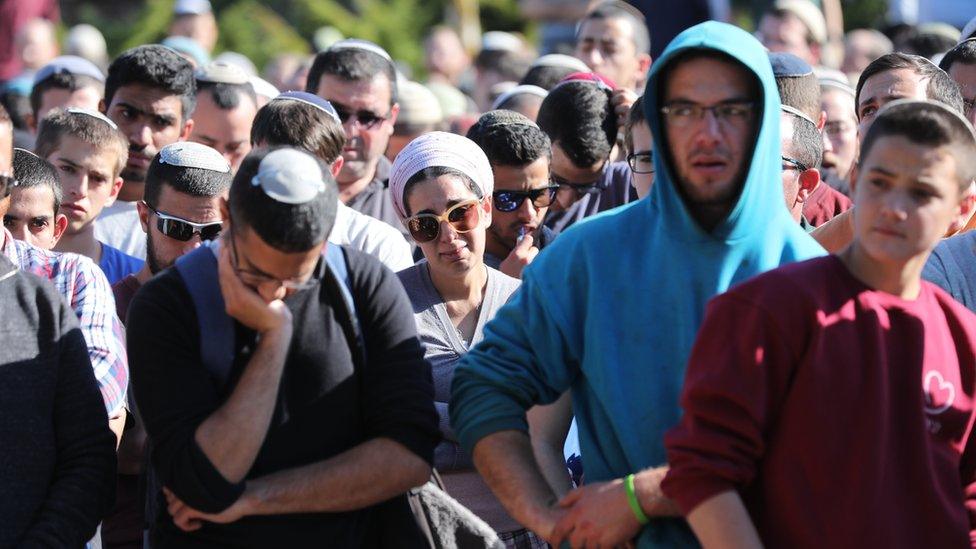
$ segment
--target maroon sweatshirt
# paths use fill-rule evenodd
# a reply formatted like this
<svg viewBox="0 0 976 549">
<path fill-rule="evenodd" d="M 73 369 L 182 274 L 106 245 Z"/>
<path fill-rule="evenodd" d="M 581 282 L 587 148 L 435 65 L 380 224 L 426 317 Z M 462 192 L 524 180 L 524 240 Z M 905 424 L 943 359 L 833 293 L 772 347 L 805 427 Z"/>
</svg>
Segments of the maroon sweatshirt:
<svg viewBox="0 0 976 549">
<path fill-rule="evenodd" d="M 705 500 L 724 491 L 738 490 L 766 547 L 874 548 L 962 547 L 970 545 L 976 507 L 976 454 L 972 436 L 976 382 L 976 316 L 935 286 L 923 281 L 919 297 L 912 302 L 869 288 L 852 276 L 837 257 L 830 256 L 784 266 L 759 276 L 710 301 L 689 362 L 682 399 L 685 417 L 665 438 L 671 468 L 662 488 L 687 514 Z"/>
<path fill-rule="evenodd" d="M 841 213 L 851 208 L 853 204 L 850 198 L 831 187 L 825 182 L 821 182 L 815 190 L 809 196 L 804 203 L 802 210 L 803 215 L 812 226 L 818 227 Z"/>
</svg>

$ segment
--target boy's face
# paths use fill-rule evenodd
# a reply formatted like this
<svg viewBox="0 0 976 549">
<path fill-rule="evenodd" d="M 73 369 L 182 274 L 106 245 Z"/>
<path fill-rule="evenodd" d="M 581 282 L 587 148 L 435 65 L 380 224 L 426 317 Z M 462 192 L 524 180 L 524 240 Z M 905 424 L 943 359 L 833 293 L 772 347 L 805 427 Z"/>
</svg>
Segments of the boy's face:
<svg viewBox="0 0 976 549">
<path fill-rule="evenodd" d="M 74 136 L 64 136 L 59 145 L 46 159 L 55 166 L 61 178 L 63 197 L 61 210 L 68 218 L 68 234 L 73 235 L 85 228 L 98 216 L 104 207 L 114 202 L 122 185 L 122 178 L 115 173 L 118 159 L 116 154 L 110 147 L 98 148 Z"/>
<path fill-rule="evenodd" d="M 21 240 L 40 248 L 50 250 L 57 244 L 67 225 L 67 220 L 63 214 L 54 214 L 54 195 L 52 189 L 46 186 L 27 188 L 14 188 L 11 192 L 9 209 L 3 218 L 4 227 L 9 230 L 15 239 Z"/>
<path fill-rule="evenodd" d="M 102 97 L 101 90 L 91 86 L 85 86 L 73 91 L 60 88 L 52 88 L 42 94 L 38 110 L 29 121 L 35 132 L 43 119 L 52 109 L 75 107 L 97 111 Z"/>
<path fill-rule="evenodd" d="M 960 187 L 956 161 L 950 148 L 916 144 L 901 136 L 885 136 L 877 140 L 859 168 L 854 199 L 857 206 L 854 211 L 855 238 L 871 258 L 880 262 L 905 263 L 920 256 L 925 257 L 944 235 L 952 222 L 961 215 L 967 198 Z"/>
</svg>

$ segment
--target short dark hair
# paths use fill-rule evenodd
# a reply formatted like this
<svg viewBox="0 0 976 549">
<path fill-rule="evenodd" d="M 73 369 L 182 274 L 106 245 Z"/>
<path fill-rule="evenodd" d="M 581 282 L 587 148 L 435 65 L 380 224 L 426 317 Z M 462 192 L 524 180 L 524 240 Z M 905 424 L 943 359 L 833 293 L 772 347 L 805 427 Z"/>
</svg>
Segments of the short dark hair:
<svg viewBox="0 0 976 549">
<path fill-rule="evenodd" d="M 631 107 L 624 128 L 624 142 L 626 151 L 629 153 L 634 153 L 633 136 L 633 127 L 638 124 L 647 124 L 646 116 L 644 110 L 644 97 L 640 96 Z"/>
<path fill-rule="evenodd" d="M 482 118 L 467 131 L 467 138 L 473 141 L 484 151 L 492 166 L 524 167 L 543 157 L 551 158 L 551 142 L 548 136 L 536 125 L 524 124 L 511 124 L 489 125 L 484 123 Z"/>
<path fill-rule="evenodd" d="M 820 99 L 820 87 L 818 79 L 814 72 L 803 76 L 793 77 L 779 77 L 775 78 L 780 97 L 781 103 L 797 109 L 807 115 L 815 122 L 819 120 L 822 110 Z"/>
<path fill-rule="evenodd" d="M 499 74 L 501 81 L 511 81 L 518 82 L 526 75 L 531 65 L 531 60 L 521 53 L 505 50 L 483 50 L 479 52 L 474 61 L 474 65 L 480 72 L 492 71 Z"/>
<path fill-rule="evenodd" d="M 104 121 L 88 115 L 75 113 L 60 109 L 54 109 L 39 122 L 38 133 L 35 141 L 34 152 L 45 159 L 61 146 L 63 139 L 67 136 L 75 137 L 95 147 L 98 151 L 109 150 L 114 154 L 115 163 L 112 167 L 111 178 L 118 177 L 125 165 L 128 157 L 129 143 L 124 134 Z"/>
<path fill-rule="evenodd" d="M 945 54 L 940 62 L 939 67 L 948 73 L 954 63 L 958 62 L 967 65 L 971 65 L 976 64 L 976 39 L 969 39 L 961 42 L 951 49 Z"/>
<path fill-rule="evenodd" d="M 385 76 L 390 86 L 390 105 L 396 104 L 398 98 L 396 74 L 393 64 L 382 56 L 374 52 L 356 48 L 342 48 L 322 51 L 316 55 L 307 76 L 306 91 L 313 94 L 317 94 L 322 76 L 328 74 L 352 82 L 370 81 L 380 75 Z"/>
<path fill-rule="evenodd" d="M 868 79 L 880 73 L 901 69 L 910 69 L 928 80 L 926 91 L 927 98 L 939 102 L 960 113 L 964 112 L 963 98 L 957 84 L 949 77 L 947 73 L 923 57 L 899 52 L 894 52 L 885 55 L 871 62 L 860 75 L 857 83 L 855 97 L 855 109 L 859 120 L 860 116 L 859 103 L 861 90 Z"/>
<path fill-rule="evenodd" d="M 338 202 L 338 187 L 326 165 L 316 158 L 324 178 L 325 190 L 308 202 L 301 204 L 289 204 L 277 201 L 268 196 L 260 185 L 253 185 L 251 181 L 258 173 L 260 163 L 268 153 L 279 148 L 253 150 L 243 161 L 230 187 L 229 206 L 234 226 L 249 227 L 268 245 L 283 253 L 292 253 L 308 251 L 326 240 L 334 225 Z"/>
<path fill-rule="evenodd" d="M 946 111 L 944 106 L 917 101 L 907 101 L 883 109 L 870 127 L 863 141 L 858 162 L 863 166 L 876 142 L 885 136 L 901 136 L 913 143 L 935 147 L 947 146 L 958 149 L 952 155 L 958 163 L 959 186 L 961 191 L 967 188 L 976 177 L 976 142 L 971 125 L 959 115 Z"/>
<path fill-rule="evenodd" d="M 577 71 L 570 68 L 544 65 L 540 65 L 530 68 L 523 78 L 519 81 L 519 85 L 535 85 L 548 91 L 555 87 L 563 78 Z"/>
<path fill-rule="evenodd" d="M 457 169 L 443 166 L 430 166 L 419 171 L 410 177 L 404 185 L 403 196 L 403 203 L 404 209 L 408 216 L 411 215 L 408 198 L 416 184 L 442 176 L 447 175 L 461 179 L 465 185 L 476 197 L 480 199 L 484 198 L 482 190 L 473 180 L 470 176 Z"/>
<path fill-rule="evenodd" d="M 258 110 L 251 127 L 251 139 L 252 145 L 297 147 L 307 150 L 324 162 L 330 164 L 338 158 L 346 142 L 346 137 L 342 125 L 322 110 L 311 105 L 297 101 L 287 100 L 273 100 Z"/>
<path fill-rule="evenodd" d="M 142 45 L 126 51 L 114 60 L 109 67 L 105 87 L 105 105 L 110 105 L 116 91 L 123 86 L 133 84 L 140 84 L 163 90 L 173 95 L 180 97 L 182 110 L 181 117 L 184 123 L 190 118 L 195 107 L 196 84 L 192 65 L 188 61 L 171 49 L 160 45 Z"/>
<path fill-rule="evenodd" d="M 144 193 L 144 200 L 152 207 L 157 207 L 163 186 L 168 186 L 180 193 L 197 197 L 213 197 L 220 196 L 230 188 L 232 176 L 230 172 L 224 173 L 208 169 L 184 167 L 161 162 L 159 153 L 152 161 L 147 171 Z"/>
<path fill-rule="evenodd" d="M 558 86 L 549 93 L 540 108 L 537 120 L 538 126 L 549 136 L 553 143 L 558 143 L 577 167 L 589 167 L 601 160 L 607 159 L 617 139 L 617 126 L 615 113 L 610 100 L 612 92 L 588 81 L 571 81 Z"/>
<path fill-rule="evenodd" d="M 793 132 L 791 138 L 794 150 L 795 159 L 812 169 L 819 169 L 822 161 L 823 151 L 823 136 L 813 122 L 791 113 L 784 113 L 792 117 Z"/>
<path fill-rule="evenodd" d="M 253 87 L 250 83 L 240 84 L 232 84 L 203 81 L 197 81 L 197 95 L 209 91 L 210 96 L 219 109 L 224 110 L 231 110 L 237 108 L 240 104 L 242 97 L 248 97 L 256 107 L 257 103 L 257 97 Z"/>
<path fill-rule="evenodd" d="M 80 75 L 64 72 L 54 72 L 48 77 L 41 81 L 34 84 L 31 90 L 30 97 L 30 104 L 32 112 L 36 116 L 41 106 L 44 93 L 50 90 L 57 89 L 67 90 L 71 92 L 90 87 L 96 89 L 100 96 L 104 91 L 104 83 L 93 77 L 86 75 Z"/>
<path fill-rule="evenodd" d="M 59 175 L 55 167 L 50 163 L 36 155 L 23 149 L 15 148 L 13 156 L 13 165 L 14 177 L 17 181 L 17 188 L 24 188 L 47 187 L 51 189 L 54 199 L 54 214 L 58 213 L 62 200 L 62 189 Z"/>
<path fill-rule="evenodd" d="M 956 41 L 950 37 L 934 33 L 921 33 L 917 31 L 907 40 L 906 48 L 913 53 L 931 59 L 934 55 L 948 51 L 956 45 Z"/>
<path fill-rule="evenodd" d="M 609 0 L 599 4 L 591 10 L 581 19 L 577 28 L 577 37 L 582 26 L 587 20 L 602 19 L 620 19 L 629 22 L 633 30 L 633 37 L 636 54 L 649 54 L 651 50 L 651 38 L 645 18 L 638 10 L 627 3 L 615 0 Z"/>
</svg>

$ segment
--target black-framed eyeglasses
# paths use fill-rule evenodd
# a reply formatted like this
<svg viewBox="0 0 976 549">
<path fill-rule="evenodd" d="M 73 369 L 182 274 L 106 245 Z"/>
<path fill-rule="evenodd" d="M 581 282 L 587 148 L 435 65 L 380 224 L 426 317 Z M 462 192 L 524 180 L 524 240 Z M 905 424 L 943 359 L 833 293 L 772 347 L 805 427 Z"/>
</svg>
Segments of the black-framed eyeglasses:
<svg viewBox="0 0 976 549">
<path fill-rule="evenodd" d="M 230 241 L 231 249 L 231 265 L 240 280 L 246 285 L 255 288 L 272 282 L 278 284 L 287 290 L 298 291 L 305 290 L 313 287 L 318 284 L 318 280 L 313 277 L 303 281 L 293 280 L 282 280 L 274 277 L 267 274 L 246 269 L 240 267 L 239 254 L 233 232 L 233 225 L 229 233 L 225 239 Z"/>
<path fill-rule="evenodd" d="M 639 152 L 631 153 L 627 158 L 628 165 L 633 173 L 642 174 L 650 174 L 655 172 L 653 160 L 653 151 L 648 151 L 646 152 Z"/>
<path fill-rule="evenodd" d="M 9 175 L 0 175 L 0 199 L 6 198 L 11 194 L 12 188 L 18 185 L 18 181 L 13 176 Z"/>
<path fill-rule="evenodd" d="M 791 169 L 796 169 L 798 173 L 806 172 L 809 168 L 807 165 L 798 160 L 784 156 L 782 156 L 781 159 L 783 163 L 789 164 L 792 168 L 785 168 L 782 170 Z"/>
<path fill-rule="evenodd" d="M 334 108 L 342 124 L 346 124 L 350 119 L 354 117 L 356 122 L 362 127 L 366 129 L 371 129 L 388 119 L 389 114 L 382 116 L 368 110 L 361 110 L 355 111 L 333 101 L 330 101 Z"/>
<path fill-rule="evenodd" d="M 660 110 L 665 116 L 667 121 L 675 127 L 685 127 L 696 121 L 704 119 L 705 112 L 711 112 L 718 123 L 726 125 L 733 125 L 743 123 L 751 117 L 754 109 L 754 101 L 730 101 L 709 106 L 686 102 L 674 102 L 663 106 Z"/>
<path fill-rule="evenodd" d="M 496 210 L 502 212 L 511 212 L 516 210 L 521 207 L 527 198 L 531 200 L 532 205 L 537 209 L 548 207 L 554 199 L 558 185 L 549 185 L 545 187 L 525 191 L 509 190 L 495 191 L 492 193 L 493 199 L 493 205 Z"/>
<path fill-rule="evenodd" d="M 222 222 L 200 223 L 193 222 L 161 212 L 156 209 L 144 201 L 144 203 L 157 218 L 156 228 L 163 234 L 168 237 L 182 242 L 186 242 L 193 238 L 194 235 L 199 235 L 202 241 L 207 241 L 216 239 L 219 235 L 222 229 Z"/>
</svg>

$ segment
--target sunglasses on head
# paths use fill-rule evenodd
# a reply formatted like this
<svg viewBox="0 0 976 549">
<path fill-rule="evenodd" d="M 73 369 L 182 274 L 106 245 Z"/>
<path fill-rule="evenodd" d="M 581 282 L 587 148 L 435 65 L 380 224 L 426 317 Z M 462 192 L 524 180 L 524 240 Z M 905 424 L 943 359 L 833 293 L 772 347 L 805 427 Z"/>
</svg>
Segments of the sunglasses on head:
<svg viewBox="0 0 976 549">
<path fill-rule="evenodd" d="M 441 222 L 448 222 L 457 233 L 466 233 L 476 228 L 480 221 L 480 199 L 474 199 L 459 203 L 449 208 L 441 215 L 422 213 L 412 216 L 404 220 L 404 224 L 416 242 L 421 243 L 429 242 L 437 238 L 440 232 Z"/>
<path fill-rule="evenodd" d="M 378 115 L 370 111 L 366 110 L 353 111 L 337 103 L 331 102 L 341 123 L 345 124 L 354 116 L 359 125 L 367 129 L 371 129 L 383 121 L 387 120 L 387 117 Z"/>
<path fill-rule="evenodd" d="M 501 212 L 511 212 L 516 210 L 521 207 L 527 198 L 531 200 L 534 207 L 538 209 L 547 207 L 553 202 L 558 185 L 550 185 L 546 187 L 524 191 L 506 190 L 493 192 L 493 205 L 495 209 Z"/>
<path fill-rule="evenodd" d="M 150 205 L 144 202 L 149 209 L 157 216 L 157 228 L 161 233 L 170 238 L 183 242 L 189 241 L 195 235 L 199 235 L 202 241 L 215 240 L 220 233 L 222 228 L 222 222 L 215 222 L 202 224 L 192 222 L 160 212 Z"/>
</svg>

